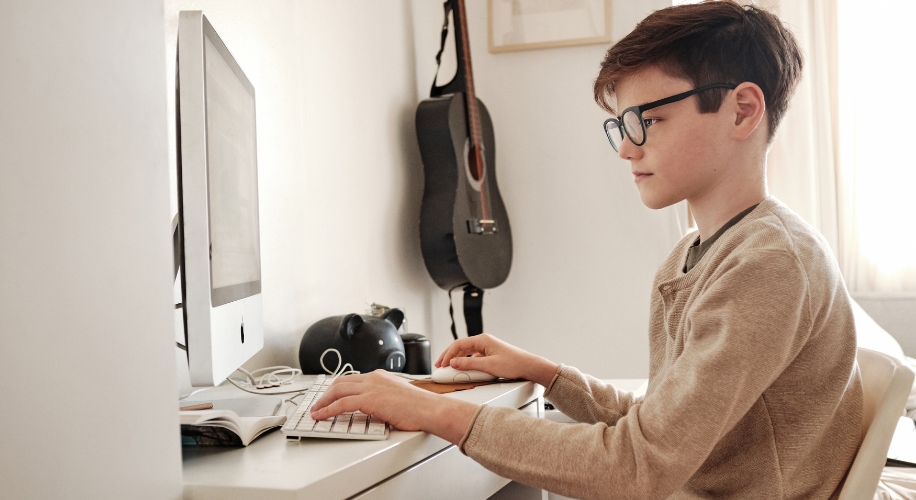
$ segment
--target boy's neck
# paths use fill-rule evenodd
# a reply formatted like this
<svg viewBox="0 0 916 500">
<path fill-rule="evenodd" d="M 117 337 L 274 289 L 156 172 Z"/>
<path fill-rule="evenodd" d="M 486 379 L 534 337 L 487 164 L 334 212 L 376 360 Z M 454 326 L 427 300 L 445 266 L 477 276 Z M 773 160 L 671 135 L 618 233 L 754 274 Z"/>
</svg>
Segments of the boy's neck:
<svg viewBox="0 0 916 500">
<path fill-rule="evenodd" d="M 712 189 L 700 196 L 687 200 L 700 234 L 700 241 L 706 241 L 731 219 L 746 209 L 763 201 L 768 195 L 764 164 L 756 167 L 732 169 L 733 175 L 723 179 Z"/>
</svg>

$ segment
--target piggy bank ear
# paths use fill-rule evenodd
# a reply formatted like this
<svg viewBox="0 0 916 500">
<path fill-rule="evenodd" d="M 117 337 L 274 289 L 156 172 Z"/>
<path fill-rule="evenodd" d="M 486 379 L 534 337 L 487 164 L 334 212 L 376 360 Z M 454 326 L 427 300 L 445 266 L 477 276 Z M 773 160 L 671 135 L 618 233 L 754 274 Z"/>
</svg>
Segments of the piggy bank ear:
<svg viewBox="0 0 916 500">
<path fill-rule="evenodd" d="M 356 331 L 360 325 L 364 323 L 363 318 L 357 314 L 350 314 L 343 317 L 340 324 L 339 331 L 339 335 L 345 340 L 350 340 L 350 339 Z"/>
<path fill-rule="evenodd" d="M 394 325 L 395 329 L 399 329 L 404 319 L 405 315 L 400 309 L 395 308 L 387 311 L 381 318 L 388 321 Z"/>
</svg>

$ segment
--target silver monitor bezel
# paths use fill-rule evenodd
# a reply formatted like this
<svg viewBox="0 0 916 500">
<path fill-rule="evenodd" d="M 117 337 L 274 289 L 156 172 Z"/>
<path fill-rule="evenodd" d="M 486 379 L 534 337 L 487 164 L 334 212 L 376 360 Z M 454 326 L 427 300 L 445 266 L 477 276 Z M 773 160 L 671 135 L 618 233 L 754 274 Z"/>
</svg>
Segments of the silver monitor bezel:
<svg viewBox="0 0 916 500">
<path fill-rule="evenodd" d="M 263 325 L 261 291 L 261 280 L 214 289 L 211 285 L 212 265 L 210 257 L 210 235 L 207 133 L 205 36 L 211 42 L 254 99 L 254 88 L 202 11 L 183 11 L 179 14 L 178 49 L 179 166 L 178 170 L 180 229 L 183 246 L 181 270 L 184 320 L 191 382 L 194 386 L 212 386 L 223 380 L 263 347 Z"/>
</svg>

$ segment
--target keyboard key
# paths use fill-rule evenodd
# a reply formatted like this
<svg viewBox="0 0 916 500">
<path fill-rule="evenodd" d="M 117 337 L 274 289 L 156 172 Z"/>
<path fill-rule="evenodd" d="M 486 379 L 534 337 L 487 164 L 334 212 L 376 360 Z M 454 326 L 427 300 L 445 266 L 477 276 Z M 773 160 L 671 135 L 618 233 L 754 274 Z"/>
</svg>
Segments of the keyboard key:
<svg viewBox="0 0 916 500">
<path fill-rule="evenodd" d="M 350 418 L 345 418 L 342 416 L 338 417 L 337 421 L 334 425 L 331 431 L 333 433 L 347 433 L 350 423 Z"/>
<path fill-rule="evenodd" d="M 315 421 L 310 418 L 303 418 L 298 424 L 294 430 L 301 431 L 305 431 L 303 432 L 311 431 L 314 425 L 315 425 Z"/>
<path fill-rule="evenodd" d="M 333 424 L 333 419 L 327 419 L 329 420 L 319 421 L 312 430 L 312 432 L 321 432 L 325 433 L 330 432 Z"/>
<path fill-rule="evenodd" d="M 372 435 L 385 435 L 385 424 L 381 422 L 373 422 L 375 421 L 369 423 L 368 427 L 367 434 Z"/>
<path fill-rule="evenodd" d="M 367 417 L 354 417 L 349 431 L 350 434 L 365 434 L 367 425 Z"/>
</svg>

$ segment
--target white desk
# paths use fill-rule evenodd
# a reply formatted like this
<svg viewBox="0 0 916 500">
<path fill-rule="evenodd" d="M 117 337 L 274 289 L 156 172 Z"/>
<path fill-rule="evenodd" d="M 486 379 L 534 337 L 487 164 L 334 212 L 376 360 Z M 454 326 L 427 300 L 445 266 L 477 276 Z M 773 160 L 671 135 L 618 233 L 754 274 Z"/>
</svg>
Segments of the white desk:
<svg viewBox="0 0 916 500">
<path fill-rule="evenodd" d="M 184 497 L 188 499 L 284 499 L 430 499 L 486 499 L 510 481 L 492 473 L 464 455 L 451 443 L 427 433 L 392 431 L 387 441 L 363 441 L 315 439 L 288 442 L 280 431 L 276 430 L 257 439 L 247 448 L 183 448 Z M 523 409 L 533 416 L 543 417 L 543 388 L 531 382 L 515 382 L 483 386 L 446 395 L 479 404 Z"/>
</svg>

